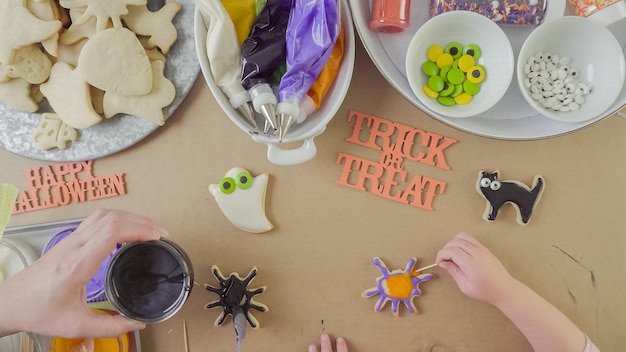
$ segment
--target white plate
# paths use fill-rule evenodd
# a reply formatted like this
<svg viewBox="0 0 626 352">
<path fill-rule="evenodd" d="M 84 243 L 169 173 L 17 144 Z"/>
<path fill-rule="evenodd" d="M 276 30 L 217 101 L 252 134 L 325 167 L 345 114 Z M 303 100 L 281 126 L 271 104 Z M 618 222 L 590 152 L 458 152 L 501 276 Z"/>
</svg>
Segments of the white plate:
<svg viewBox="0 0 626 352">
<path fill-rule="evenodd" d="M 68 148 L 64 150 L 54 149 L 43 151 L 36 148 L 31 138 L 31 134 L 38 125 L 41 118 L 41 112 L 52 111 L 49 107 L 42 103 L 37 113 L 18 112 L 0 101 L 0 148 L 19 155 L 35 159 L 62 162 L 85 160 L 103 157 L 123 150 L 137 143 L 155 131 L 159 126 L 142 118 L 124 114 L 117 115 L 94 126 L 79 131 L 79 140 L 68 144 Z M 171 80 L 176 89 L 176 95 L 173 102 L 163 110 L 166 119 L 171 116 L 187 95 L 198 75 L 200 68 L 195 49 L 193 27 L 193 18 L 195 6 L 191 0 L 177 0 L 182 6 L 181 10 L 175 17 L 173 22 L 178 32 L 177 40 L 167 55 L 167 60 L 164 75 Z"/>
<path fill-rule="evenodd" d="M 420 26 L 430 18 L 429 1 L 411 1 L 411 26 L 401 33 L 393 34 L 376 33 L 368 29 L 368 25 L 371 15 L 371 0 L 349 0 L 355 26 L 370 57 L 382 74 L 394 88 L 414 105 L 440 121 L 461 130 L 477 135 L 494 138 L 512 140 L 530 140 L 556 136 L 575 131 L 599 120 L 620 109 L 626 102 L 626 86 L 622 90 L 618 99 L 602 116 L 582 123 L 564 123 L 551 120 L 537 114 L 522 96 L 515 75 L 507 92 L 500 102 L 480 116 L 462 119 L 441 116 L 427 109 L 412 92 L 407 79 L 405 70 L 406 52 L 411 39 Z M 503 25 L 503 29 L 508 36 L 516 57 L 526 37 L 536 28 L 534 27 Z M 566 0 L 550 0 L 544 21 L 549 21 L 562 16 L 572 9 L 566 8 Z"/>
</svg>

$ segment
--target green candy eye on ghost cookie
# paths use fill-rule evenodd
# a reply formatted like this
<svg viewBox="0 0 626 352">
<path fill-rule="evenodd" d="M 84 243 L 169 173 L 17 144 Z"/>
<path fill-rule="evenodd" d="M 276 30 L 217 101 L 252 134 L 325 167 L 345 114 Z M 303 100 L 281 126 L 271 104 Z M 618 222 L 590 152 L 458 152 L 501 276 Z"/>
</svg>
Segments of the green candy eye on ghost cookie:
<svg viewBox="0 0 626 352">
<path fill-rule="evenodd" d="M 269 175 L 266 173 L 254 177 L 246 170 L 240 167 L 236 167 L 229 170 L 221 180 L 219 184 L 209 184 L 209 190 L 215 199 L 220 209 L 230 222 L 238 228 L 244 231 L 254 233 L 261 233 L 271 230 L 273 226 L 266 216 L 265 211 L 265 198 Z"/>
</svg>

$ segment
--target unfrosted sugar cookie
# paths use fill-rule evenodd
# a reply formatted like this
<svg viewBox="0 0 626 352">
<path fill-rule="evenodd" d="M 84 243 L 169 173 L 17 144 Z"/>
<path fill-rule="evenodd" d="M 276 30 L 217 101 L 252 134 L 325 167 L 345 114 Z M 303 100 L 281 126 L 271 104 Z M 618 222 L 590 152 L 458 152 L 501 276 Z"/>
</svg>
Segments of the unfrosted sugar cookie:
<svg viewBox="0 0 626 352">
<path fill-rule="evenodd" d="M 527 225 L 535 207 L 539 201 L 543 191 L 545 183 L 543 178 L 539 175 L 535 175 L 531 188 L 519 181 L 512 180 L 500 181 L 500 174 L 498 170 L 492 172 L 488 172 L 481 170 L 476 185 L 477 192 L 483 196 L 487 202 L 483 218 L 487 221 L 494 221 L 503 205 L 507 203 L 511 203 L 517 211 L 517 222 L 521 225 Z"/>
<path fill-rule="evenodd" d="M 405 269 L 398 269 L 390 271 L 385 264 L 380 258 L 375 257 L 372 262 L 381 272 L 383 275 L 377 278 L 375 287 L 365 290 L 362 294 L 362 298 L 368 298 L 377 295 L 381 295 L 375 306 L 375 311 L 380 311 L 386 304 L 389 300 L 391 303 L 391 311 L 395 316 L 399 316 L 399 304 L 403 303 L 411 313 L 418 313 L 413 301 L 414 298 L 421 295 L 419 284 L 425 281 L 429 281 L 435 277 L 429 273 L 423 273 L 414 269 L 416 262 L 416 258 L 410 258 Z"/>
<path fill-rule="evenodd" d="M 247 170 L 240 167 L 235 167 L 228 171 L 222 179 L 219 184 L 211 184 L 208 189 L 214 197 L 223 213 L 233 225 L 244 231 L 255 233 L 261 233 L 271 230 L 273 226 L 266 216 L 265 211 L 265 197 L 269 175 L 266 172 L 253 178 Z"/>
</svg>

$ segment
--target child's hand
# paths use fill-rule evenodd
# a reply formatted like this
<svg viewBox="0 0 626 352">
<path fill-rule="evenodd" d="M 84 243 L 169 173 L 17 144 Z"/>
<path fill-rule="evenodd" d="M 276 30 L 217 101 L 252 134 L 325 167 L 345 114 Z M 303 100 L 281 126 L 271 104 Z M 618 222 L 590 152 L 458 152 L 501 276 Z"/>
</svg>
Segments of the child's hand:
<svg viewBox="0 0 626 352">
<path fill-rule="evenodd" d="M 509 290 L 515 281 L 506 270 L 498 259 L 485 247 L 469 234 L 460 233 L 444 246 L 438 253 L 436 260 L 440 267 L 449 273 L 457 284 L 462 292 L 470 297 L 493 304 L 497 303 L 500 298 L 504 298 L 509 294 Z"/>
<path fill-rule="evenodd" d="M 321 343 L 321 348 L 320 352 L 333 352 L 331 340 L 328 334 L 322 334 L 320 339 Z M 347 344 L 344 338 L 338 337 L 336 341 L 337 352 L 348 352 Z M 318 352 L 316 345 L 310 345 L 308 348 L 308 352 Z"/>
</svg>

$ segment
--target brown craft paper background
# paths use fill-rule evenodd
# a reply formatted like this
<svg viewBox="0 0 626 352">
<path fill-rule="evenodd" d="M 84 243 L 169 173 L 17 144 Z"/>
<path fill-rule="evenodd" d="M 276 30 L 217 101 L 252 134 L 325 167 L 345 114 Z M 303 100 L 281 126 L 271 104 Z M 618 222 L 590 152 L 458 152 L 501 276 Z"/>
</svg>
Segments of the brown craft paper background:
<svg viewBox="0 0 626 352">
<path fill-rule="evenodd" d="M 464 296 L 446 273 L 437 267 L 429 271 L 437 277 L 420 285 L 423 295 L 414 300 L 420 314 L 410 315 L 402 305 L 399 318 L 392 315 L 389 304 L 380 312 L 373 311 L 377 298 L 363 299 L 359 293 L 373 286 L 380 273 L 370 260 L 377 255 L 392 269 L 404 268 L 409 257 L 418 257 L 418 267 L 432 263 L 438 250 L 456 233 L 467 230 L 489 247 L 512 273 L 568 315 L 604 351 L 623 350 L 626 288 L 624 254 L 626 247 L 624 204 L 626 193 L 626 120 L 613 116 L 580 131 L 565 136 L 537 141 L 508 141 L 488 139 L 456 130 L 429 117 L 405 100 L 381 76 L 359 42 L 353 81 L 345 101 L 325 132 L 315 140 L 319 152 L 312 162 L 292 167 L 273 166 L 266 158 L 266 146 L 256 143 L 232 123 L 220 109 L 200 75 L 185 102 L 161 129 L 129 150 L 94 161 L 95 175 L 126 173 L 127 195 L 15 215 L 8 226 L 14 226 L 85 217 L 97 208 L 119 208 L 154 218 L 171 232 L 170 238 L 182 246 L 193 260 L 196 282 L 217 284 L 209 269 L 216 263 L 225 274 L 235 271 L 245 276 L 254 265 L 260 270 L 250 287 L 267 286 L 267 291 L 255 299 L 270 306 L 269 312 L 254 314 L 262 324 L 259 330 L 249 329 L 241 351 L 303 351 L 324 332 L 347 337 L 352 352 L 408 351 L 531 351 L 529 344 L 511 323 L 494 308 Z M 411 162 L 403 163 L 409 175 L 424 175 L 447 182 L 445 193 L 436 197 L 431 212 L 336 184 L 342 169 L 336 162 L 339 151 L 377 161 L 381 153 L 344 141 L 353 131 L 347 120 L 349 110 L 370 114 L 459 140 L 445 152 L 451 171 Z M 217 297 L 197 285 L 183 309 L 169 321 L 150 326 L 140 334 L 144 352 L 183 351 L 183 320 L 187 321 L 190 351 L 233 351 L 235 335 L 230 317 L 222 328 L 212 326 L 220 310 L 203 310 L 203 306 Z M 227 170 L 235 166 L 246 167 L 254 176 L 268 171 L 267 214 L 277 228 L 263 235 L 238 231 L 223 215 L 206 187 L 219 181 Z M 505 206 L 493 224 L 482 220 L 485 202 L 473 188 L 480 168 L 501 170 L 503 179 L 515 179 L 528 184 L 537 173 L 546 179 L 546 189 L 528 227 L 517 226 L 512 206 Z M 24 170 L 49 164 L 0 151 L 0 181 L 26 189 Z"/>
</svg>

